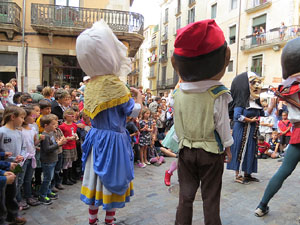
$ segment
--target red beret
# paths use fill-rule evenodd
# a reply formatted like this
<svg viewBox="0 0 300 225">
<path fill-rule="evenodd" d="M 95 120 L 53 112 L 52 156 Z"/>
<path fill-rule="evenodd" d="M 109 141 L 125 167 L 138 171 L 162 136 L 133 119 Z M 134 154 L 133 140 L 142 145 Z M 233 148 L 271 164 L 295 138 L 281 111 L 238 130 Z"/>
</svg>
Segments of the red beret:
<svg viewBox="0 0 300 225">
<path fill-rule="evenodd" d="M 225 38 L 223 32 L 213 19 L 209 19 L 207 20 L 199 21 L 188 25 L 182 28 L 177 30 L 177 36 L 174 45 L 175 49 L 174 50 L 174 54 L 181 56 L 188 57 L 193 57 L 206 54 L 211 52 L 221 47 L 225 42 Z"/>
</svg>

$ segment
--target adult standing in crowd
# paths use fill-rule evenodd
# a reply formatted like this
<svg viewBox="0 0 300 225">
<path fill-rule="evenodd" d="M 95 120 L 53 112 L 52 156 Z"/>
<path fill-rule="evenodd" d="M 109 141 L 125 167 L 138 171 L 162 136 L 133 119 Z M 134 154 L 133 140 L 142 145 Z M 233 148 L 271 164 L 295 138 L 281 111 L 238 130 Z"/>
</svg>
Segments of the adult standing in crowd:
<svg viewBox="0 0 300 225">
<path fill-rule="evenodd" d="M 160 105 L 161 101 L 161 97 L 155 97 L 154 101 L 153 102 L 149 104 L 149 108 L 151 112 L 152 113 L 156 113 L 157 111 L 157 107 Z"/>
<path fill-rule="evenodd" d="M 14 91 L 14 92 L 18 92 L 17 81 L 17 79 L 16 78 L 12 78 L 9 82 L 10 83 L 13 85 Z"/>
<path fill-rule="evenodd" d="M 68 91 L 67 91 L 63 89 L 58 89 L 55 93 L 55 100 L 51 102 L 51 113 L 56 115 L 61 123 L 62 120 L 63 122 L 63 114 L 65 110 L 69 107 L 71 103 L 71 99 L 69 94 Z"/>
<path fill-rule="evenodd" d="M 44 96 L 42 94 L 43 86 L 41 85 L 37 85 L 36 88 L 36 92 L 32 93 L 31 94 L 32 99 L 34 103 L 38 103 L 40 100 L 44 99 Z"/>
<path fill-rule="evenodd" d="M 83 83 L 84 83 L 78 90 L 80 93 L 80 101 L 83 101 L 84 99 L 84 93 L 86 86 L 86 84 L 90 81 L 91 77 L 89 76 L 84 76 L 83 79 Z"/>
</svg>

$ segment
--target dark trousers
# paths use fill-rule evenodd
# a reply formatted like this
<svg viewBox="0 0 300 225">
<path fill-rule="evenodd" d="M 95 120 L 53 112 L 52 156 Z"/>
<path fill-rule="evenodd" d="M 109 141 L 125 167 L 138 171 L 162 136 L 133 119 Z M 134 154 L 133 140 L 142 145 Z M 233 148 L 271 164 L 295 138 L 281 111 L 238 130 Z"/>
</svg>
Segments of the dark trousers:
<svg viewBox="0 0 300 225">
<path fill-rule="evenodd" d="M 56 163 L 54 171 L 54 178 L 52 179 L 51 188 L 53 188 L 53 187 L 62 183 L 62 177 L 60 175 L 62 168 L 63 158 L 62 153 L 59 153 L 58 156 L 58 161 Z"/>
<path fill-rule="evenodd" d="M 179 204 L 177 209 L 175 225 L 192 225 L 193 209 L 193 204 L 197 190 L 201 183 L 201 191 L 203 203 L 204 221 L 205 225 L 221 225 L 220 212 L 220 198 L 222 182 L 222 177 L 224 166 L 224 155 L 208 153 L 202 149 L 190 149 L 186 147 L 180 150 L 178 161 L 178 174 L 180 190 L 179 195 Z"/>
<path fill-rule="evenodd" d="M 0 225 L 5 224 L 5 219 L 13 220 L 14 219 L 18 216 L 18 211 L 19 207 L 17 202 L 16 200 L 17 188 L 16 181 L 12 184 L 6 185 L 4 188 L 0 189 Z"/>
</svg>

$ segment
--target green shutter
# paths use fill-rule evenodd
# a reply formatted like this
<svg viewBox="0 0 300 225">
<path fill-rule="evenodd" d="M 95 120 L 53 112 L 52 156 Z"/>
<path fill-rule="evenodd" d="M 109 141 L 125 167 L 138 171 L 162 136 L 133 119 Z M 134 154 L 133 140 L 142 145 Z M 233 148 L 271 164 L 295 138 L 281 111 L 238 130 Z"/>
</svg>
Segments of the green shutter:
<svg viewBox="0 0 300 225">
<path fill-rule="evenodd" d="M 266 13 L 265 15 L 260 16 L 253 19 L 253 27 L 255 27 L 266 23 L 266 15 L 267 17 Z"/>
<path fill-rule="evenodd" d="M 230 37 L 232 37 L 236 36 L 236 25 L 235 25 L 231 27 L 230 28 Z"/>
</svg>

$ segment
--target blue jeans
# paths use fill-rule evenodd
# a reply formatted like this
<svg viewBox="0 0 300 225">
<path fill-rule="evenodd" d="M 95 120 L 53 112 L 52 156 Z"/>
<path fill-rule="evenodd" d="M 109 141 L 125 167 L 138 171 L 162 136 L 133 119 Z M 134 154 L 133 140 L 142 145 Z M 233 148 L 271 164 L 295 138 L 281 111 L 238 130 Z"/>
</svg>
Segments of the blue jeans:
<svg viewBox="0 0 300 225">
<path fill-rule="evenodd" d="M 31 186 L 32 180 L 32 178 L 34 170 L 32 167 L 32 159 L 26 159 L 22 167 L 23 171 L 22 173 L 18 174 L 17 193 L 17 200 L 19 203 L 22 199 L 21 192 L 21 188 L 23 184 L 24 192 L 24 196 L 26 199 L 32 197 L 32 193 L 31 189 L 32 185 Z"/>
<path fill-rule="evenodd" d="M 42 162 L 43 178 L 42 184 L 40 190 L 40 194 L 42 197 L 46 197 L 47 195 L 47 194 L 51 193 L 51 180 L 53 179 L 56 162 L 52 163 L 44 163 Z"/>
</svg>

